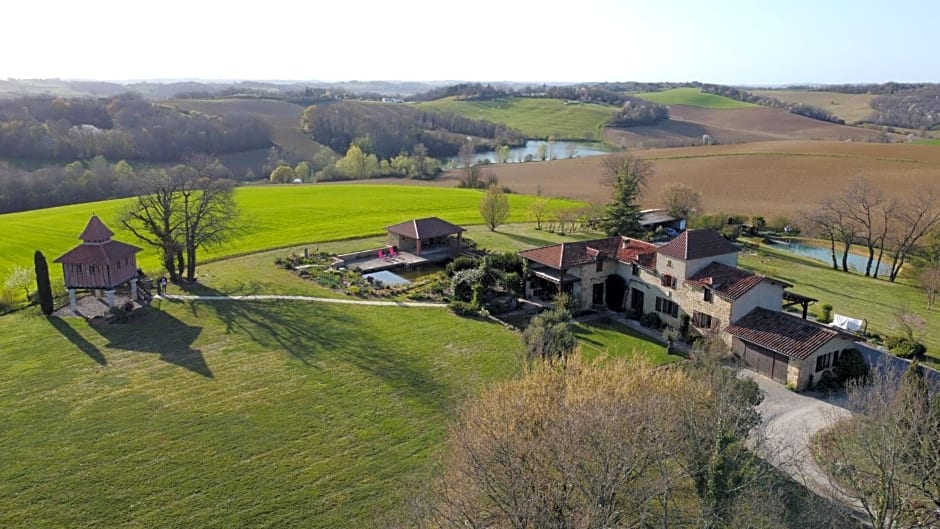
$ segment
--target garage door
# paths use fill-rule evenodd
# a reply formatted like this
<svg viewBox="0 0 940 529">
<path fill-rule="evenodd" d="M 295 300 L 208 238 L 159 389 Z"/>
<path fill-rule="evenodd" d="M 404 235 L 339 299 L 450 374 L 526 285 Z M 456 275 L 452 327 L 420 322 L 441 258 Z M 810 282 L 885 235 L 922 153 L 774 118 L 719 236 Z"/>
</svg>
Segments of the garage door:
<svg viewBox="0 0 940 529">
<path fill-rule="evenodd" d="M 781 383 L 786 383 L 787 379 L 788 363 L 788 357 L 774 352 L 755 348 L 745 343 L 743 359 L 746 366 Z"/>
</svg>

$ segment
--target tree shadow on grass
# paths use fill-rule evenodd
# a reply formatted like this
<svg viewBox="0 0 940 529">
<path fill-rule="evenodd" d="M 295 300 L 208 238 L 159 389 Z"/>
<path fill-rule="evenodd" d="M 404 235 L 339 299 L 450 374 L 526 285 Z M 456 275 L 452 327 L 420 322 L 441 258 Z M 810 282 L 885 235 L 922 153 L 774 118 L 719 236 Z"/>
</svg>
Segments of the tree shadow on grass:
<svg viewBox="0 0 940 529">
<path fill-rule="evenodd" d="M 203 311 L 209 311 L 224 322 L 226 333 L 246 334 L 253 342 L 274 349 L 281 349 L 308 367 L 317 368 L 332 359 L 338 359 L 382 381 L 404 397 L 416 398 L 430 406 L 437 407 L 448 393 L 447 387 L 414 361 L 406 343 L 398 343 L 385 339 L 372 322 L 358 318 L 356 312 L 360 310 L 402 310 L 397 308 L 364 307 L 297 300 L 215 300 L 189 302 L 191 310 L 198 318 Z M 219 292 L 206 293 L 202 295 L 225 296 Z M 434 309 L 412 308 L 416 312 Z"/>
<path fill-rule="evenodd" d="M 56 330 L 88 356 L 97 363 L 103 366 L 108 364 L 107 360 L 99 349 L 93 344 L 86 339 L 61 318 L 53 316 L 47 319 Z"/>
<path fill-rule="evenodd" d="M 159 355 L 162 361 L 176 365 L 208 378 L 212 378 L 213 374 L 201 352 L 193 348 L 192 344 L 201 332 L 202 328 L 188 325 L 164 311 L 153 308 L 146 308 L 139 311 L 127 324 L 93 324 L 93 328 L 109 341 L 107 347 L 111 349 L 119 349 Z"/>
<path fill-rule="evenodd" d="M 534 247 L 539 247 L 560 244 L 562 243 L 553 241 L 547 239 L 542 239 L 535 237 L 505 232 L 500 232 L 506 237 L 525 244 Z"/>
</svg>

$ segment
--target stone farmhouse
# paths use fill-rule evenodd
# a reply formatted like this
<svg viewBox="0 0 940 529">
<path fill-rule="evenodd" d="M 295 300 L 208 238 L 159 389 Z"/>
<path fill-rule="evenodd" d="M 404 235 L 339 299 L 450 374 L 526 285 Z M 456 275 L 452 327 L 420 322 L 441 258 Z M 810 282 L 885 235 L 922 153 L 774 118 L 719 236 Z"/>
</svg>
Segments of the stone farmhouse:
<svg viewBox="0 0 940 529">
<path fill-rule="evenodd" d="M 578 310 L 605 308 L 631 311 L 637 314 L 656 313 L 664 324 L 678 329 L 688 317 L 690 332 L 701 334 L 709 330 L 715 331 L 737 357 L 750 367 L 778 381 L 803 389 L 830 375 L 841 351 L 852 348 L 856 339 L 853 335 L 807 320 L 804 303 L 804 319 L 783 312 L 785 295 L 792 299 L 808 299 L 785 292 L 791 284 L 738 268 L 738 248 L 714 230 L 687 230 L 663 246 L 619 236 L 602 239 L 559 244 L 522 251 L 520 255 L 527 260 L 531 273 L 526 285 L 526 297 L 548 299 L 560 292 L 570 293 Z"/>
</svg>

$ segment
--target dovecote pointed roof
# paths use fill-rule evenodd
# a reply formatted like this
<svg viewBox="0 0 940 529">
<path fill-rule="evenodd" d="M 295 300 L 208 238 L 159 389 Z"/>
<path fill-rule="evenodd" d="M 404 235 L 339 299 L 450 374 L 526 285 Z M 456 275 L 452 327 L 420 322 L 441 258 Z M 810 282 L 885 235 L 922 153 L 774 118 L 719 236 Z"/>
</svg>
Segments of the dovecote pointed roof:
<svg viewBox="0 0 940 529">
<path fill-rule="evenodd" d="M 84 230 L 78 238 L 82 240 L 86 243 L 99 243 L 108 241 L 115 234 L 93 213 Z"/>
</svg>

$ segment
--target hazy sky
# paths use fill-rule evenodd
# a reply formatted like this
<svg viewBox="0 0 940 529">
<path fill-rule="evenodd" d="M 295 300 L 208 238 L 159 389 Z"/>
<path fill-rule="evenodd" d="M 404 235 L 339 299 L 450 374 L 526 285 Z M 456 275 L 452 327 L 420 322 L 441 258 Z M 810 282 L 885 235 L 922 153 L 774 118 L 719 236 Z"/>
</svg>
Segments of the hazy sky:
<svg viewBox="0 0 940 529">
<path fill-rule="evenodd" d="M 7 0 L 0 11 L 0 78 L 168 79 L 173 78 L 240 79 L 555 81 L 697 81 L 736 84 L 762 84 L 903 81 L 940 81 L 940 59 L 937 36 L 940 25 L 940 0 L 795 0 L 774 2 L 717 0 L 564 0 L 496 0 L 454 1 L 370 0 L 219 2 L 200 0 Z"/>
</svg>

